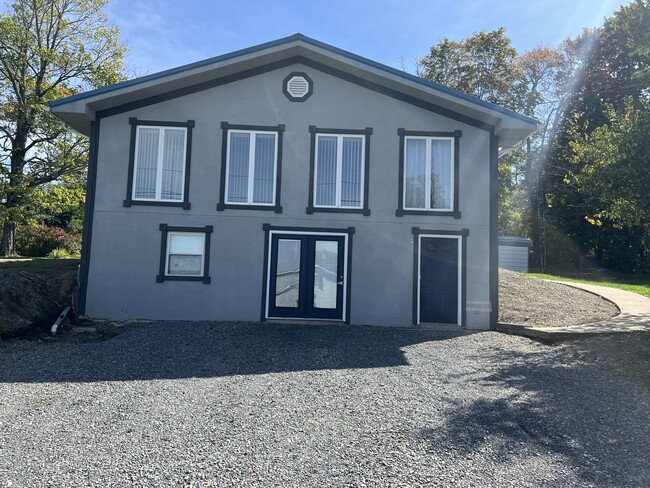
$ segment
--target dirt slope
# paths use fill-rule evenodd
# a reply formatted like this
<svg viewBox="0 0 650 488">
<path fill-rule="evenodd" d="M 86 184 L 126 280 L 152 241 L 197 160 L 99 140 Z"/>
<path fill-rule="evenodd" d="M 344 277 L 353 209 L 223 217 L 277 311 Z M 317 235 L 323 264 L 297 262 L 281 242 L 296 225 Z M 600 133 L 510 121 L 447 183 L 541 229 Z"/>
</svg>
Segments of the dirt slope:
<svg viewBox="0 0 650 488">
<path fill-rule="evenodd" d="M 65 306 L 70 304 L 73 285 L 76 279 L 77 260 L 53 260 L 9 261 L 1 260 L 0 265 L 0 336 L 14 335 L 29 332 L 33 325 L 55 318 Z"/>
<path fill-rule="evenodd" d="M 618 308 L 611 303 L 593 294 L 567 286 L 531 277 L 500 268 L 499 273 L 499 321 L 514 324 L 533 324 L 547 326 L 563 326 L 594 322 L 610 318 L 618 314 Z"/>
</svg>

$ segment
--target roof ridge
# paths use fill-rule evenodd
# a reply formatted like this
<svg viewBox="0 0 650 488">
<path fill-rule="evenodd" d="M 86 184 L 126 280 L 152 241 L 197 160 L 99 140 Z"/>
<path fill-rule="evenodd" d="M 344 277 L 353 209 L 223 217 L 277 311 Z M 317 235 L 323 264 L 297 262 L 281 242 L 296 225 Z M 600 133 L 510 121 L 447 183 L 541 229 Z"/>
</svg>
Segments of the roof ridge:
<svg viewBox="0 0 650 488">
<path fill-rule="evenodd" d="M 531 123 L 538 124 L 537 120 L 517 112 L 483 100 L 435 82 L 417 76 L 326 43 L 297 32 L 291 35 L 249 47 L 183 65 L 104 87 L 99 88 L 49 102 L 49 106 L 54 107 L 75 101 L 84 99 L 136 85 L 193 69 L 233 59 L 270 48 L 293 42 L 299 41 L 364 64 L 421 85 L 447 94 L 497 112 Z"/>
</svg>

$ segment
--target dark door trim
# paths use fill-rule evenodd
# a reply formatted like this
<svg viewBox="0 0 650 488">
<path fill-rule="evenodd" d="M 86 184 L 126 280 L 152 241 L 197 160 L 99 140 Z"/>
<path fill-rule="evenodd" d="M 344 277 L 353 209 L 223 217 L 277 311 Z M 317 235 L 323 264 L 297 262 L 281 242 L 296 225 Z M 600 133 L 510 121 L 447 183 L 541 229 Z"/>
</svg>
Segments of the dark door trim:
<svg viewBox="0 0 650 488">
<path fill-rule="evenodd" d="M 270 289 L 272 249 L 272 239 L 274 235 L 318 236 L 331 237 L 344 237 L 343 250 L 343 273 L 344 279 L 342 295 L 342 319 L 326 319 L 303 317 L 291 317 L 292 320 L 327 320 L 344 321 L 346 325 L 350 323 L 351 285 L 351 260 L 352 243 L 355 227 L 341 228 L 291 227 L 287 226 L 275 226 L 265 223 L 263 229 L 265 234 L 264 245 L 264 262 L 261 313 L 261 321 L 265 321 L 271 318 L 283 318 L 269 316 L 270 301 L 269 294 Z"/>
<path fill-rule="evenodd" d="M 413 259 L 413 325 L 420 325 L 420 254 L 422 237 L 445 238 L 456 239 L 459 241 L 458 286 L 458 303 L 459 307 L 458 316 L 458 326 L 466 326 L 466 277 L 467 245 L 467 237 L 469 234 L 469 229 L 451 230 L 424 230 L 417 227 L 413 227 L 412 232 L 414 236 L 413 242 L 414 246 Z"/>
</svg>

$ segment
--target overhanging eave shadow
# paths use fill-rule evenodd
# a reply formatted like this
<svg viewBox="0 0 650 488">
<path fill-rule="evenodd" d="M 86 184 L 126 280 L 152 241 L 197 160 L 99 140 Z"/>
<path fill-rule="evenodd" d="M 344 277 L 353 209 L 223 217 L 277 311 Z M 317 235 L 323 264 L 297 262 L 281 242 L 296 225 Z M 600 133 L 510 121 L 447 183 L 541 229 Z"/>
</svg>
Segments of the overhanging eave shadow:
<svg viewBox="0 0 650 488">
<path fill-rule="evenodd" d="M 67 348 L 42 348 L 32 351 L 0 354 L 0 383 L 125 381 L 157 379 L 201 378 L 331 369 L 378 368 L 409 365 L 402 348 L 424 342 L 449 339 L 473 333 L 466 331 L 441 331 L 359 326 L 278 324 L 235 322 L 157 322 L 132 326 L 123 333 L 109 340 L 86 343 Z"/>
</svg>

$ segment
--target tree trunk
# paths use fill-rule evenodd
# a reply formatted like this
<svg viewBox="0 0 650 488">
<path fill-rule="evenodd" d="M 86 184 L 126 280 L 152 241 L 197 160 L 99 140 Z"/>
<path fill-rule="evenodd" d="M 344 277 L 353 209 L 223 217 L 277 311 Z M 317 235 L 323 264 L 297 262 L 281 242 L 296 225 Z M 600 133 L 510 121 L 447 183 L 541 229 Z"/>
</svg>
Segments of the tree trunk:
<svg viewBox="0 0 650 488">
<path fill-rule="evenodd" d="M 539 170 L 537 178 L 536 215 L 538 230 L 538 254 L 540 270 L 541 274 L 546 272 L 546 257 L 547 253 L 546 244 L 545 213 L 546 205 L 544 161 L 542 161 L 541 167 Z"/>
<path fill-rule="evenodd" d="M 15 255 L 15 247 L 16 225 L 15 223 L 6 223 L 3 225 L 3 229 L 2 240 L 0 246 L 0 255 L 5 257 L 8 256 Z"/>
<path fill-rule="evenodd" d="M 33 110 L 29 113 L 24 113 L 23 116 L 17 118 L 16 123 L 15 137 L 11 139 L 12 148 L 10 158 L 10 172 L 8 180 L 8 184 L 3 196 L 5 201 L 4 206 L 8 213 L 7 220 L 4 222 L 3 229 L 2 239 L 0 243 L 0 256 L 8 256 L 15 255 L 16 220 L 15 211 L 21 207 L 22 203 L 21 195 L 18 191 L 21 182 L 24 175 L 25 157 L 27 152 L 26 147 L 29 135 L 32 131 L 34 116 Z"/>
</svg>

